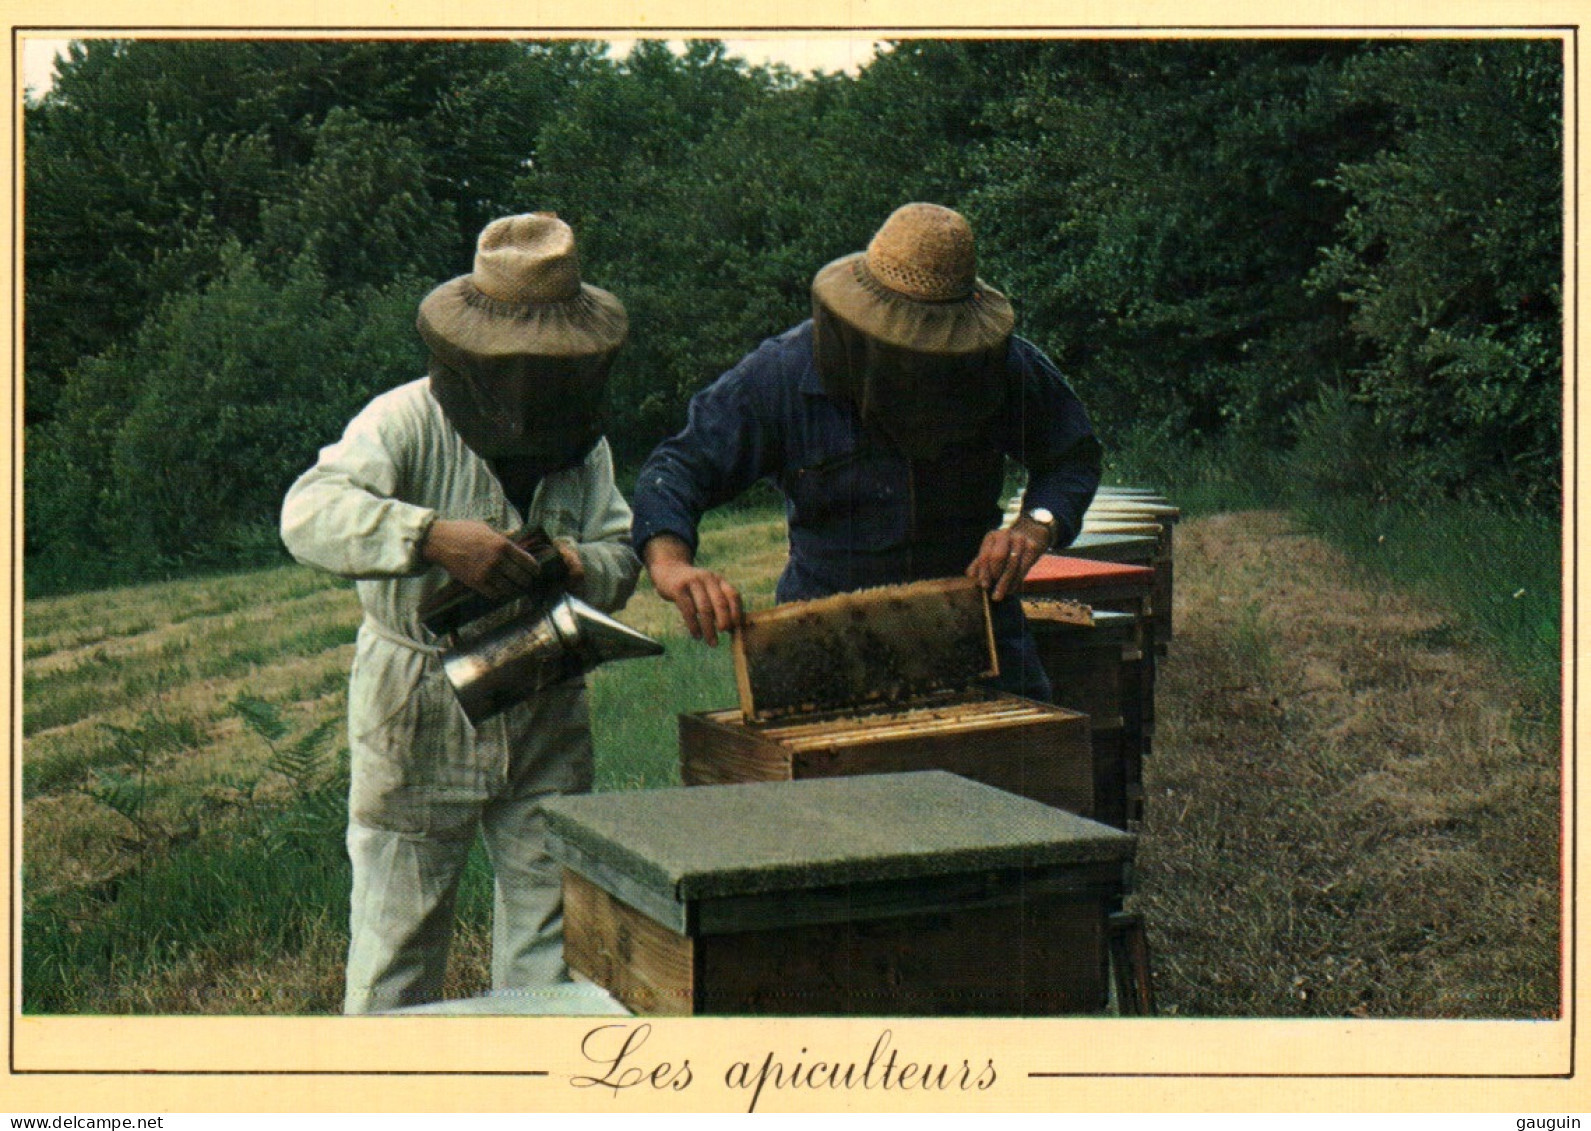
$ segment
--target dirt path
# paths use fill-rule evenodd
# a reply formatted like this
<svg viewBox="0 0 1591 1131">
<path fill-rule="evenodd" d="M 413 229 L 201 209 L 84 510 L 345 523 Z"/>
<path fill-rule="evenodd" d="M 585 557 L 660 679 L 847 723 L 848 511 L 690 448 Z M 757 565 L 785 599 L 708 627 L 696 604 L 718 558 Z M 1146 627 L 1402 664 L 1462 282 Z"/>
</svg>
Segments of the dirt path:
<svg viewBox="0 0 1591 1131">
<path fill-rule="evenodd" d="M 1153 756 L 1145 767 L 1146 815 L 1139 855 L 1140 889 L 1130 902 L 1148 921 L 1158 1001 L 1162 1014 L 1256 1016 L 1542 1017 L 1558 1013 L 1560 768 L 1557 733 L 1541 733 L 1513 685 L 1432 606 L 1381 591 L 1328 546 L 1298 533 L 1284 515 L 1250 512 L 1185 523 L 1177 530 L 1177 636 L 1161 666 Z"/>
</svg>

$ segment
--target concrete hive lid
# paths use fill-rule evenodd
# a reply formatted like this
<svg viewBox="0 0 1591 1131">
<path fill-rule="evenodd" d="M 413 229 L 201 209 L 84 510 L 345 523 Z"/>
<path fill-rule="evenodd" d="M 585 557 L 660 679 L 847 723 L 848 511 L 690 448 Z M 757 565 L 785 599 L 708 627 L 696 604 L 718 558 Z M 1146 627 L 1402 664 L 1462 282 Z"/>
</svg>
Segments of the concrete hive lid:
<svg viewBox="0 0 1591 1131">
<path fill-rule="evenodd" d="M 1121 558 L 1146 561 L 1151 559 L 1158 548 L 1159 539 L 1151 534 L 1109 533 L 1091 531 L 1079 534 L 1064 550 L 1066 556 L 1099 560 L 1111 560 Z"/>
<path fill-rule="evenodd" d="M 1122 862 L 1133 856 L 1135 837 L 1108 826 L 942 771 L 681 788 L 556 798 L 546 804 L 552 854 L 567 863 L 582 856 L 658 895 L 678 901 L 1006 869 Z"/>
</svg>

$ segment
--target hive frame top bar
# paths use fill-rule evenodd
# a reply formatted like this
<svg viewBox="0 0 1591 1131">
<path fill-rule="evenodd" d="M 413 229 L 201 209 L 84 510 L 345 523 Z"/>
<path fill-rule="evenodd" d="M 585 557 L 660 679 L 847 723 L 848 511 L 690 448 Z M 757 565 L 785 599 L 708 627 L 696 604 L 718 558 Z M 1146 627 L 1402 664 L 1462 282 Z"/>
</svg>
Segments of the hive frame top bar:
<svg viewBox="0 0 1591 1131">
<path fill-rule="evenodd" d="M 998 672 L 991 616 L 986 593 L 969 578 L 946 578 L 862 590 L 779 606 L 747 615 L 734 637 L 733 650 L 742 716 L 749 722 L 897 703 L 937 691 L 965 688 Z"/>
</svg>

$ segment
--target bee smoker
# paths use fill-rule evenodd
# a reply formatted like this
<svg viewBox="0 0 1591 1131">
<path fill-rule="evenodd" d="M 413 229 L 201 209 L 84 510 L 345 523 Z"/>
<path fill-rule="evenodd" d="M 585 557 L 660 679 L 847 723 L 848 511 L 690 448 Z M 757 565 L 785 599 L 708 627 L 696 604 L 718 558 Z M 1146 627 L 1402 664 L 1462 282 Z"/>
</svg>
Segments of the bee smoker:
<svg viewBox="0 0 1591 1131">
<path fill-rule="evenodd" d="M 538 564 L 538 582 L 529 593 L 504 600 L 491 600 L 456 582 L 450 582 L 425 602 L 420 611 L 422 623 L 441 638 L 443 671 L 469 721 L 476 726 L 546 687 L 580 675 L 608 661 L 662 654 L 664 646 L 565 592 L 567 570 L 560 552 L 540 529 L 533 529 L 514 539 Z"/>
</svg>

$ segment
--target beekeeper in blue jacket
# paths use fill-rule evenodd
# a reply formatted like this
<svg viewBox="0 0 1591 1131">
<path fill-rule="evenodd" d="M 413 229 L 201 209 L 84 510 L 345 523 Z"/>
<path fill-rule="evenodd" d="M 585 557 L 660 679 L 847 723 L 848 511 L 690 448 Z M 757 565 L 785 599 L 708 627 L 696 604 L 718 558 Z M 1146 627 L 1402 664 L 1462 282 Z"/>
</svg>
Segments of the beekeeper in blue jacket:
<svg viewBox="0 0 1591 1131">
<path fill-rule="evenodd" d="M 543 798 L 591 789 L 593 755 L 583 680 L 565 680 L 473 728 L 444 679 L 437 642 L 418 620 L 421 601 L 452 577 L 493 598 L 512 595 L 535 583 L 536 563 L 506 535 L 538 524 L 554 539 L 569 569 L 572 592 L 601 609 L 618 609 L 632 593 L 641 566 L 628 543 L 630 511 L 615 485 L 609 448 L 600 430 L 608 369 L 628 330 L 625 309 L 615 296 L 581 281 L 573 233 L 551 213 L 495 220 L 480 234 L 473 272 L 435 288 L 419 306 L 418 329 L 430 352 L 429 375 L 377 396 L 288 491 L 280 531 L 295 559 L 357 580 L 363 613 L 349 689 L 351 784 L 347 840 L 353 878 L 345 1012 L 379 1011 L 440 999 L 458 882 L 478 829 L 482 831 L 495 876 L 492 963 L 493 989 L 526 991 L 569 979 L 562 957 L 560 876 L 544 849 Z"/>
<path fill-rule="evenodd" d="M 689 632 L 711 644 L 742 617 L 739 593 L 723 576 L 694 564 L 700 516 L 766 478 L 785 496 L 790 557 L 776 589 L 779 601 L 808 599 L 865 587 L 966 573 L 991 591 L 1003 688 L 1045 700 L 1051 693 L 1013 591 L 1043 551 L 1070 543 L 1099 482 L 1101 450 L 1082 404 L 1041 350 L 1013 333 L 1014 315 L 1008 300 L 977 277 L 973 232 L 961 214 L 938 205 L 914 202 L 893 212 L 865 250 L 824 266 L 811 284 L 813 318 L 764 343 L 692 400 L 685 429 L 653 451 L 636 481 L 633 541 L 659 594 L 676 605 Z M 1002 490 L 1008 456 L 1029 474 L 1020 518 L 1002 529 Z"/>
</svg>

